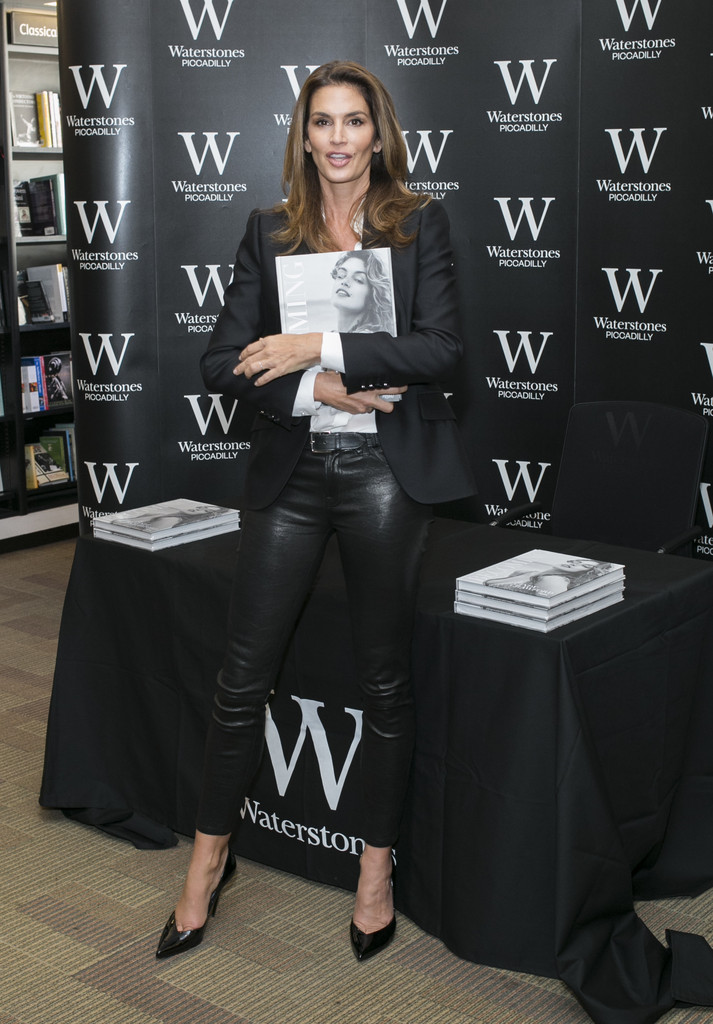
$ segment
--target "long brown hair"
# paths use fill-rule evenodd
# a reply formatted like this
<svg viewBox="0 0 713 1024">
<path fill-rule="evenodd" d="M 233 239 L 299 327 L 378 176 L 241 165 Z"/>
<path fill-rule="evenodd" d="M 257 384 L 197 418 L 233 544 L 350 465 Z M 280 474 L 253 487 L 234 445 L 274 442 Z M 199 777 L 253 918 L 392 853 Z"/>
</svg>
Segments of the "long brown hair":
<svg viewBox="0 0 713 1024">
<path fill-rule="evenodd" d="M 304 149 L 312 97 L 319 88 L 332 85 L 347 85 L 356 88 L 367 103 L 375 126 L 376 136 L 382 143 L 381 151 L 372 155 L 369 187 L 360 207 L 351 211 L 352 220 L 358 212 L 363 213 L 365 229 L 396 247 L 408 245 L 415 235 L 404 230 L 403 222 L 410 213 L 430 201 L 430 197 L 413 193 L 406 187 L 407 165 L 407 150 L 391 96 L 378 78 L 358 63 L 347 61 L 333 61 L 323 65 L 311 73 L 302 87 L 294 109 L 284 157 L 282 185 L 288 200 L 275 208 L 285 213 L 286 221 L 284 227 L 275 232 L 274 239 L 291 253 L 303 242 L 314 251 L 333 251 L 336 247 L 322 216 L 321 192 L 317 170 L 311 155 Z"/>
</svg>

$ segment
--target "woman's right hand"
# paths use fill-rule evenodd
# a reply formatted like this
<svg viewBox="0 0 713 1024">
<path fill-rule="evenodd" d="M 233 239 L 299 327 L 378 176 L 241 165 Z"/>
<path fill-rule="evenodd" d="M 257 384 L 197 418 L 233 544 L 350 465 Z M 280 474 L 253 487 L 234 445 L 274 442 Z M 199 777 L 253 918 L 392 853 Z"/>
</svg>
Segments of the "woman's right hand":
<svg viewBox="0 0 713 1024">
<path fill-rule="evenodd" d="M 394 402 L 383 399 L 383 395 L 401 395 L 407 391 L 407 386 L 395 387 L 383 389 L 376 389 L 348 394 L 339 373 L 331 371 L 321 371 L 316 375 L 314 385 L 314 397 L 316 401 L 352 415 L 370 412 L 374 410 L 390 413 L 394 412 Z"/>
</svg>

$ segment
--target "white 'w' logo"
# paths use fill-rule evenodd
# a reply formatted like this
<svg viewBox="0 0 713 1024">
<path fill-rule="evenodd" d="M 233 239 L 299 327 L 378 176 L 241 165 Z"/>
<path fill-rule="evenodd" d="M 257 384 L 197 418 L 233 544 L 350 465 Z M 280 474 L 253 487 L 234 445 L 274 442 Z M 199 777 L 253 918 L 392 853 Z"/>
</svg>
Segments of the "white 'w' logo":
<svg viewBox="0 0 713 1024">
<path fill-rule="evenodd" d="M 530 338 L 532 332 L 524 331 L 519 332 L 520 341 L 514 356 L 511 348 L 509 338 L 509 331 L 495 330 L 494 332 L 499 339 L 509 372 L 513 372 L 520 356 L 520 352 L 524 352 L 532 374 L 534 375 L 545 348 L 548 339 L 552 336 L 552 332 L 541 332 L 541 343 L 537 355 L 535 356 Z"/>
<path fill-rule="evenodd" d="M 700 482 L 700 493 L 706 516 L 708 525 L 708 529 L 713 529 L 713 508 L 709 491 L 710 486 L 710 482 Z"/>
<path fill-rule="evenodd" d="M 639 276 L 641 268 L 626 268 L 629 277 L 623 293 L 619 287 L 617 276 L 618 268 L 601 268 L 608 278 L 611 291 L 617 307 L 617 311 L 621 312 L 630 290 L 634 293 L 640 313 L 644 313 L 652 292 L 654 284 L 662 269 L 650 269 L 651 279 L 647 293 L 644 295 Z"/>
<path fill-rule="evenodd" d="M 660 8 L 662 0 L 658 0 L 655 8 L 652 13 L 650 0 L 635 0 L 630 11 L 627 8 L 626 0 L 616 0 L 618 9 L 624 26 L 625 31 L 629 31 L 637 8 L 640 5 L 645 18 L 648 29 L 652 29 Z"/>
<path fill-rule="evenodd" d="M 408 169 L 409 174 L 413 173 L 416 164 L 419 156 L 422 150 L 426 154 L 432 173 L 436 173 L 448 136 L 453 133 L 452 130 L 441 130 L 442 140 L 440 148 L 437 155 L 435 154 L 430 140 L 431 130 L 420 130 L 416 133 L 419 135 L 419 143 L 415 155 L 411 154 L 407 139 L 408 131 L 402 132 L 407 149 Z"/>
<path fill-rule="evenodd" d="M 620 138 L 621 129 L 604 129 L 610 136 L 622 175 L 626 170 L 635 149 L 638 153 L 644 173 L 648 173 L 662 134 L 668 129 L 664 128 L 655 128 L 656 138 L 649 153 L 646 148 L 643 138 L 644 129 L 640 128 L 630 129 L 633 137 L 627 153 L 625 154 Z"/>
<path fill-rule="evenodd" d="M 180 0 L 186 20 L 194 40 L 199 36 L 206 14 L 212 26 L 217 40 L 220 40 L 234 0 L 226 0 L 226 6 L 222 21 L 220 21 L 216 12 L 214 0 L 203 0 L 203 7 L 198 21 L 194 17 L 190 0 Z"/>
<path fill-rule="evenodd" d="M 524 484 L 530 502 L 534 502 L 545 472 L 552 465 L 548 463 L 539 463 L 540 469 L 538 480 L 534 484 L 530 472 L 530 465 L 529 461 L 515 460 L 519 468 L 514 480 L 511 481 L 508 469 L 509 460 L 493 459 L 499 470 L 508 501 L 511 501 L 520 482 Z"/>
<path fill-rule="evenodd" d="M 116 222 L 112 222 L 107 210 L 108 200 L 95 201 L 96 213 L 92 224 L 90 224 L 86 211 L 87 201 L 75 201 L 74 204 L 77 208 L 88 244 L 92 242 L 95 232 L 100 220 L 106 232 L 109 241 L 113 243 L 126 208 L 132 202 L 128 200 L 116 201 L 120 209 Z"/>
<path fill-rule="evenodd" d="M 296 72 L 298 65 L 282 65 L 281 68 L 286 72 L 295 100 L 297 100 L 301 87 L 297 77 Z M 319 65 L 306 66 L 309 75 L 319 66 Z"/>
<path fill-rule="evenodd" d="M 509 205 L 511 197 L 493 197 L 500 206 L 511 240 L 514 240 L 522 222 L 524 216 L 529 226 L 533 240 L 537 240 L 549 208 L 555 197 L 543 197 L 544 209 L 538 223 L 536 220 L 532 208 L 533 197 L 518 197 L 521 204 L 521 209 L 517 221 L 513 220 Z"/>
<path fill-rule="evenodd" d="M 419 0 L 419 4 L 415 16 L 412 20 L 407 4 L 407 0 L 396 0 L 409 36 L 412 39 L 422 12 L 433 38 L 435 38 L 447 1 L 448 0 L 442 0 L 441 7 L 437 19 L 435 21 L 429 0 Z"/>
<path fill-rule="evenodd" d="M 354 719 L 355 725 L 353 738 L 338 779 L 326 733 L 319 716 L 319 708 L 323 707 L 325 703 L 292 695 L 292 699 L 299 705 L 302 715 L 300 731 L 288 764 L 276 724 L 268 708 L 266 717 L 265 734 L 267 748 L 271 759 L 280 796 L 284 796 L 303 748 L 307 732 L 309 732 L 318 761 L 320 775 L 326 799 L 332 811 L 337 808 L 346 779 L 362 735 L 362 711 L 345 707 L 344 711 Z"/>
<path fill-rule="evenodd" d="M 202 287 L 196 275 L 197 265 L 182 265 L 181 269 L 185 270 L 188 277 L 194 294 L 199 306 L 202 307 L 204 303 L 211 285 L 214 287 L 220 303 L 222 304 L 224 296 L 224 287 L 217 272 L 220 268 L 220 265 L 205 265 L 208 272 L 205 284 Z"/>
<path fill-rule="evenodd" d="M 208 152 L 210 152 L 212 156 L 219 174 L 223 175 L 235 138 L 241 133 L 237 132 L 226 132 L 229 141 L 225 153 L 221 154 L 216 142 L 217 132 L 204 132 L 205 144 L 201 155 L 199 155 L 193 140 L 195 132 L 178 132 L 177 134 L 183 139 L 196 174 L 201 174 Z"/>
<path fill-rule="evenodd" d="M 184 395 L 190 404 L 199 427 L 204 437 L 214 413 L 219 421 L 225 435 L 227 435 L 238 404 L 237 400 L 233 400 L 232 409 L 227 417 L 221 400 L 223 396 L 219 394 L 209 394 L 211 404 L 207 416 L 203 415 L 200 404 L 200 395 Z"/>
<path fill-rule="evenodd" d="M 532 70 L 533 60 L 520 60 L 522 69 L 518 83 L 514 84 L 509 68 L 511 61 L 493 61 L 499 67 L 512 105 L 516 103 L 524 81 L 527 81 L 534 103 L 538 104 L 540 99 L 552 65 L 557 62 L 556 59 L 546 59 L 543 61 L 546 66 L 544 74 L 539 85 L 536 80 Z"/>
<path fill-rule="evenodd" d="M 82 65 L 70 66 L 69 69 L 73 75 L 78 92 L 84 108 L 88 106 L 93 90 L 96 85 L 104 101 L 106 108 L 109 109 L 114 96 L 121 73 L 128 65 L 122 64 L 114 64 L 115 71 L 114 82 L 110 90 L 107 86 L 103 72 L 104 64 L 99 65 L 88 65 L 93 74 L 88 87 L 85 87 L 82 75 Z"/>
<path fill-rule="evenodd" d="M 117 463 L 104 463 L 105 472 L 103 484 L 99 482 L 95 468 L 98 463 L 92 462 L 84 462 L 90 475 L 97 502 L 101 504 L 108 483 L 111 482 L 117 500 L 121 505 L 125 498 L 133 472 L 140 463 L 125 463 L 128 471 L 124 485 L 120 483 L 116 471 Z"/>
<path fill-rule="evenodd" d="M 99 334 L 100 342 L 98 353 L 95 355 L 90 339 L 93 336 L 89 333 L 80 333 L 79 335 L 82 340 L 93 375 L 96 375 L 103 356 L 105 354 L 112 368 L 114 375 L 117 376 L 122 365 L 129 341 L 134 337 L 134 333 L 126 333 L 122 335 L 124 339 L 120 354 L 118 358 L 111 342 L 114 334 Z"/>
</svg>

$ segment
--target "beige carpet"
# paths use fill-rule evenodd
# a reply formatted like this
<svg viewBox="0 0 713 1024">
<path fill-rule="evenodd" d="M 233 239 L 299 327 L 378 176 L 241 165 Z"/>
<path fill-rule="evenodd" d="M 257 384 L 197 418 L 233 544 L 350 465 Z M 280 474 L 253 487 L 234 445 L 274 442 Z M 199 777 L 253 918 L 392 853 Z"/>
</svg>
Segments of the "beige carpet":
<svg viewBox="0 0 713 1024">
<path fill-rule="evenodd" d="M 242 861 L 236 881 L 225 891 L 200 949 L 161 964 L 153 958 L 158 935 L 180 888 L 189 849 L 186 839 L 169 852 L 144 852 L 40 808 L 37 802 L 43 758 L 43 740 L 63 596 L 75 542 L 63 542 L 0 555 L 0 858 L 0 1024 L 372 1024 L 587 1024 L 589 1019 L 561 983 L 464 963 L 402 916 L 394 945 L 372 963 L 357 964 L 348 948 L 347 931 L 352 898 L 349 894 Z M 641 915 L 660 937 L 665 926 L 703 932 L 713 940 L 713 892 L 697 899 L 643 905 Z M 683 1009 L 670 1012 L 664 1024 L 702 1024 L 713 1020 L 713 1011 Z"/>
</svg>

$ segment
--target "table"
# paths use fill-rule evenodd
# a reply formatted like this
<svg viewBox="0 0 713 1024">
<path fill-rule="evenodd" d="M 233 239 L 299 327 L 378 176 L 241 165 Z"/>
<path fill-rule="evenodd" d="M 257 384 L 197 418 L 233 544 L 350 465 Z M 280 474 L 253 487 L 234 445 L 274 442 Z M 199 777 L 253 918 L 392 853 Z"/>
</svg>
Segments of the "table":
<svg viewBox="0 0 713 1024">
<path fill-rule="evenodd" d="M 424 563 L 413 651 L 419 733 L 398 853 L 397 907 L 464 959 L 564 980 L 598 1024 L 642 1024 L 655 1020 L 677 1001 L 713 1003 L 713 953 L 702 938 L 673 932 L 667 947 L 658 942 L 634 912 L 633 899 L 699 892 L 713 885 L 713 566 L 693 560 L 447 520 L 436 520 Z M 149 847 L 175 843 L 175 832 L 192 835 L 203 740 L 224 642 L 226 605 L 236 542 L 230 534 L 152 554 L 86 537 L 79 540 L 62 619 L 40 802 Z M 324 882 L 355 888 L 360 850 L 358 760 L 360 718 L 341 570 L 331 547 L 288 650 L 267 725 L 267 755 L 245 806 L 235 849 L 247 857 Z M 537 546 L 626 564 L 626 601 L 545 635 L 452 613 L 454 577 Z"/>
</svg>

